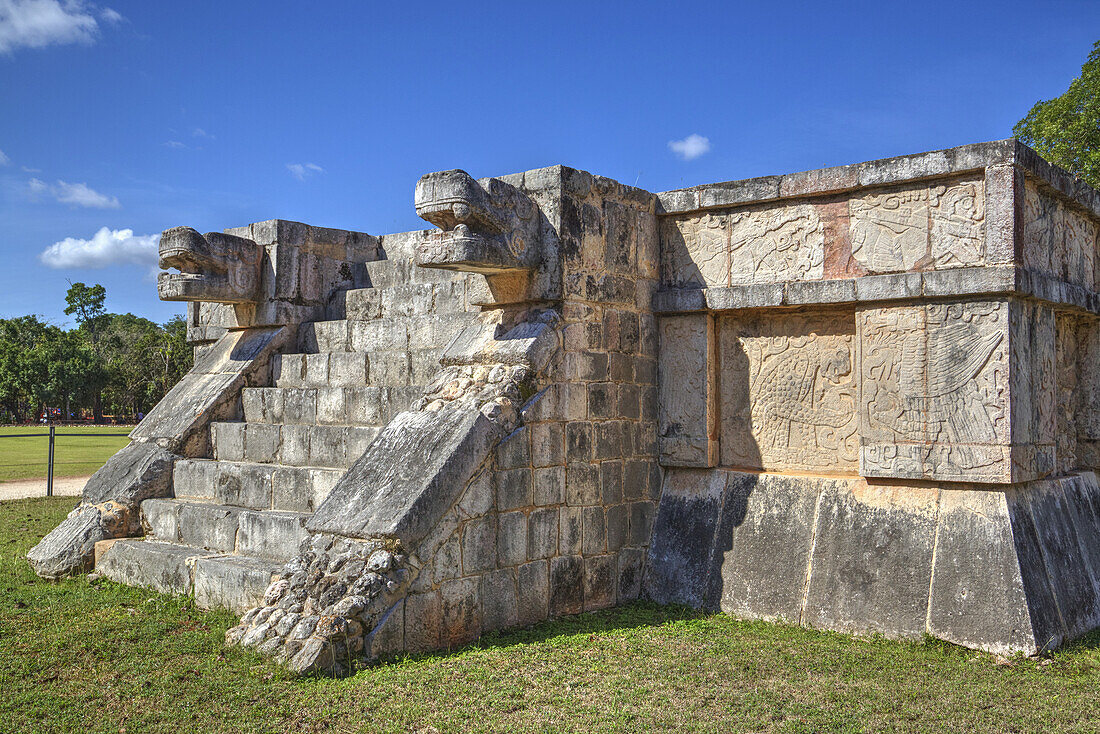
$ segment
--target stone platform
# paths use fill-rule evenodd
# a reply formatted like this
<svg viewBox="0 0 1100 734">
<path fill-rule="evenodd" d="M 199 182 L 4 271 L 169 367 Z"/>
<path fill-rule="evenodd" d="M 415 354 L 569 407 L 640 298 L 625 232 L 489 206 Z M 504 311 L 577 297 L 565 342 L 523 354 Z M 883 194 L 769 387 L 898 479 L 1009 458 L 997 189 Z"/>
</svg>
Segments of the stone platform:
<svg viewBox="0 0 1100 734">
<path fill-rule="evenodd" d="M 809 172 L 706 185 L 656 194 L 561 165 L 479 181 L 458 170 L 427 174 L 415 185 L 415 209 L 434 229 L 378 236 L 276 220 L 210 234 L 175 227 L 161 239 L 160 297 L 186 302 L 196 367 L 134 431 L 133 442 L 87 482 L 81 505 L 27 556 L 39 574 L 54 577 L 95 566 L 110 577 L 244 612 L 228 639 L 274 655 L 295 670 L 340 673 L 393 652 L 445 649 L 494 630 L 646 598 L 844 631 L 933 636 L 1003 654 L 1047 650 L 1100 625 L 1100 255 L 1100 195 L 1012 139 Z"/>
</svg>

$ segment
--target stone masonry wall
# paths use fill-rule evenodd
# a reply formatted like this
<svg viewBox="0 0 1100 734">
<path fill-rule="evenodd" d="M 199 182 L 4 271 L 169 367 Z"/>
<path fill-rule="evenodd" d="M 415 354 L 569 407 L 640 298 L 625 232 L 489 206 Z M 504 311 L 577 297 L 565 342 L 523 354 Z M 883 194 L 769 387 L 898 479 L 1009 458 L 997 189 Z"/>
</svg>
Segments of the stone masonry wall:
<svg viewBox="0 0 1100 734">
<path fill-rule="evenodd" d="M 541 268 L 536 289 L 561 315 L 562 350 L 549 371 L 550 381 L 520 411 L 521 424 L 500 443 L 419 555 L 428 563 L 416 578 L 405 602 L 404 649 L 412 651 L 459 645 L 476 638 L 483 631 L 529 624 L 551 617 L 608 607 L 637 597 L 660 484 L 660 471 L 656 459 L 656 330 L 650 303 L 657 279 L 657 247 L 653 197 L 608 180 L 560 167 L 505 178 L 519 187 L 529 178 L 533 186 L 524 189 L 543 206 L 556 233 L 553 250 L 558 266 Z"/>
<path fill-rule="evenodd" d="M 661 289 L 655 296 L 659 333 L 659 450 L 667 477 L 646 568 L 645 592 L 652 598 L 841 630 L 875 630 L 901 636 L 928 634 L 1001 652 L 1044 649 L 1095 627 L 1100 568 L 1096 482 L 1100 320 L 1100 196 L 1011 140 L 824 170 L 661 193 Z"/>
</svg>

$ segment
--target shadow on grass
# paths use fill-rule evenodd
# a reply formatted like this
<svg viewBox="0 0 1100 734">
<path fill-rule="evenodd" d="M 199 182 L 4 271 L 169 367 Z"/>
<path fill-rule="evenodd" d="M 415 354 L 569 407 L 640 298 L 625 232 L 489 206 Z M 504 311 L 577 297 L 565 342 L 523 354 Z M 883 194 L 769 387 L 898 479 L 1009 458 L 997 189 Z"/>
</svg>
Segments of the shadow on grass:
<svg viewBox="0 0 1100 734">
<path fill-rule="evenodd" d="M 645 601 L 636 601 L 608 609 L 569 616 L 541 622 L 530 627 L 488 632 L 483 633 L 477 640 L 457 647 L 412 655 L 400 654 L 383 658 L 367 668 L 399 662 L 437 659 L 459 656 L 475 650 L 503 649 L 543 642 L 556 638 L 619 632 L 632 629 L 657 627 L 669 622 L 704 619 L 720 613 L 714 611 L 694 609 L 679 605 L 662 605 Z"/>
</svg>

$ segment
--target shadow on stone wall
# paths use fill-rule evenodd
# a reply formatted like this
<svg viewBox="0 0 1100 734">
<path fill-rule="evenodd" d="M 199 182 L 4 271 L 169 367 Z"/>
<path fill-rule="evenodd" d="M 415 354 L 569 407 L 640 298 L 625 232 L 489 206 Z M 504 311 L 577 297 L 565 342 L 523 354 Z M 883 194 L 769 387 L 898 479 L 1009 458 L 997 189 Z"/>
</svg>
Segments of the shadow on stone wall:
<svg viewBox="0 0 1100 734">
<path fill-rule="evenodd" d="M 660 265 L 660 287 L 665 288 L 695 288 L 706 287 L 707 283 L 700 269 L 693 259 L 689 251 L 681 228 L 676 225 L 677 220 L 670 217 L 660 217 L 659 222 L 659 229 L 661 260 Z"/>
<path fill-rule="evenodd" d="M 715 610 L 720 607 L 723 587 L 722 568 L 733 548 L 734 534 L 747 517 L 750 498 L 758 480 L 758 475 L 751 473 L 731 473 L 723 470 L 666 467 L 664 483 L 650 546 L 643 585 L 643 597 L 662 604 L 682 604 L 695 608 Z M 748 370 L 742 379 L 724 385 L 720 374 L 716 388 L 726 404 L 749 405 Z M 741 443 L 742 452 L 749 466 L 761 466 L 761 459 L 755 438 L 749 434 Z M 730 340 L 737 354 L 717 355 L 716 364 L 748 364 L 748 359 L 737 340 Z M 719 409 L 716 428 L 721 435 L 723 417 Z"/>
</svg>

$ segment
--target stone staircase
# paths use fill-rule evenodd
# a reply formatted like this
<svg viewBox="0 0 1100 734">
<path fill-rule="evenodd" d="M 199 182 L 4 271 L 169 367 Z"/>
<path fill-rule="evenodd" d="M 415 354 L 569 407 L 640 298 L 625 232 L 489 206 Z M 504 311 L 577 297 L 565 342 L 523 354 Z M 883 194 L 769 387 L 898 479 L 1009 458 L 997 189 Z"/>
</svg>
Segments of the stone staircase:
<svg viewBox="0 0 1100 734">
<path fill-rule="evenodd" d="M 299 329 L 297 352 L 277 355 L 272 366 L 272 386 L 243 388 L 239 413 L 242 420 L 211 424 L 212 457 L 177 460 L 173 472 L 174 498 L 145 500 L 140 507 L 146 538 L 117 540 L 97 558 L 97 570 L 111 579 L 168 593 L 193 594 L 201 607 L 223 606 L 239 612 L 258 604 L 274 573 L 296 553 L 307 532 L 304 524 L 351 465 L 362 455 L 383 425 L 415 401 L 439 367 L 440 352 L 460 330 L 474 321 L 479 310 L 468 302 L 465 274 L 417 268 L 411 261 L 392 259 L 366 263 L 371 287 L 337 292 L 330 301 L 326 321 L 303 324 Z"/>
</svg>

